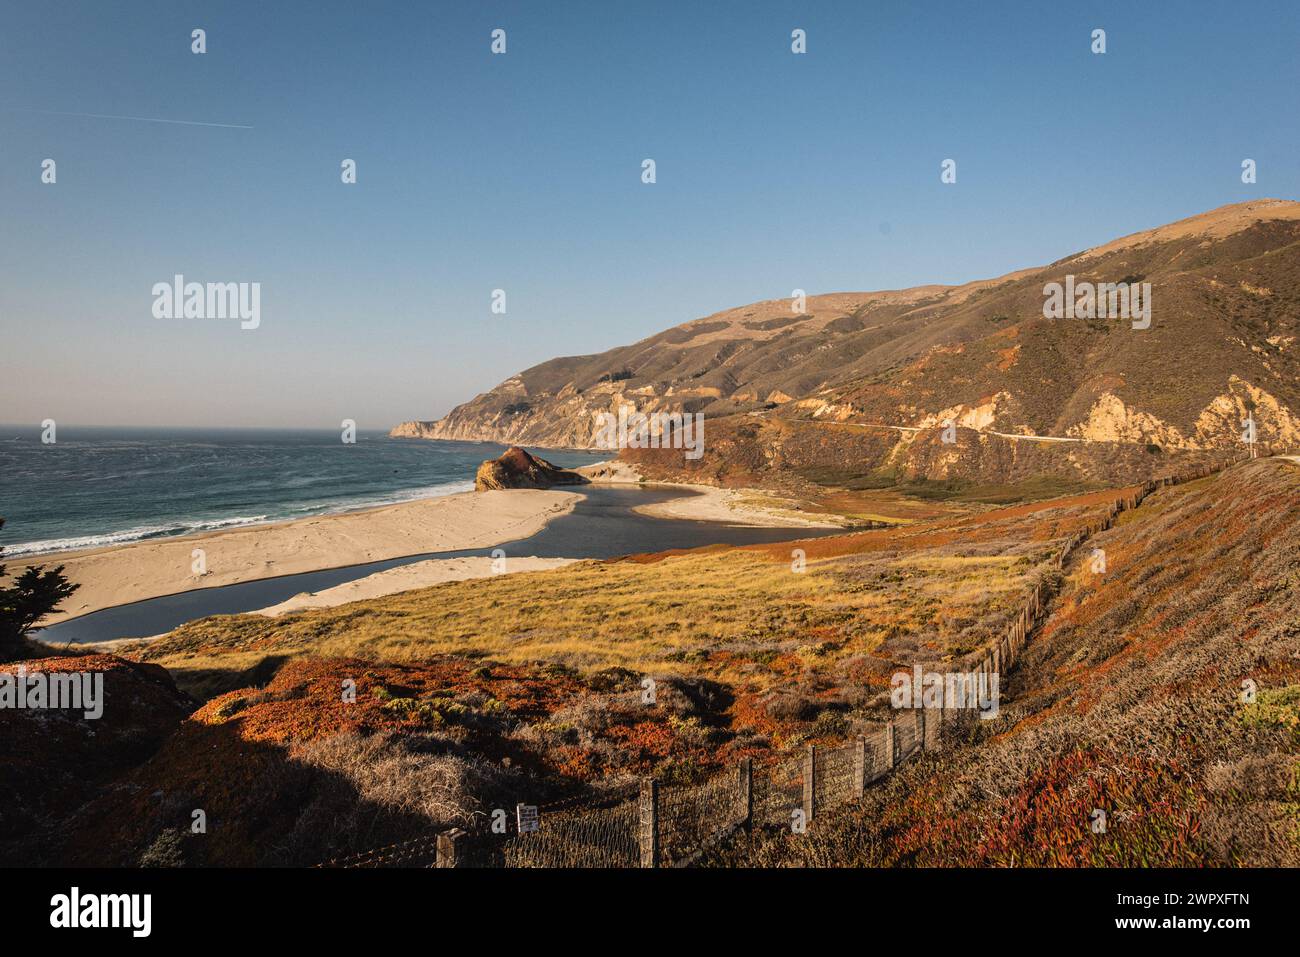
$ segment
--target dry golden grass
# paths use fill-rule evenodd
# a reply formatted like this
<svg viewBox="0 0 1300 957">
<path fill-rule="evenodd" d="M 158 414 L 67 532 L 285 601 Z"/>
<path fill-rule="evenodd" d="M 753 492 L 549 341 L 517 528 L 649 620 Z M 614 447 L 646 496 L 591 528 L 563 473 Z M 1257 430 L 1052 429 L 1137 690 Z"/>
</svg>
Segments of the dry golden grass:
<svg viewBox="0 0 1300 957">
<path fill-rule="evenodd" d="M 817 493 L 806 511 L 815 514 L 839 515 L 864 522 L 873 522 L 893 525 L 928 521 L 972 511 L 973 507 L 964 503 L 937 502 L 908 496 L 896 488 L 875 489 L 832 489 Z"/>
<path fill-rule="evenodd" d="M 517 664 L 544 664 L 591 672 L 616 667 L 640 674 L 708 678 L 752 697 L 782 686 L 824 696 L 850 689 L 876 691 L 895 664 L 959 654 L 979 646 L 1004 626 L 1058 541 L 1103 505 L 1099 496 L 1089 496 L 1030 508 L 1004 509 L 981 517 L 978 530 L 937 524 L 748 548 L 712 548 L 618 562 L 585 562 L 551 571 L 444 584 L 378 599 L 268 619 L 257 616 L 224 616 L 193 622 L 133 654 L 168 668 L 184 688 L 200 698 L 257 681 L 257 670 L 300 656 L 408 662 L 445 654 Z M 807 552 L 806 568 L 795 572 L 794 549 Z"/>
<path fill-rule="evenodd" d="M 887 599 L 871 592 L 846 593 L 824 562 L 800 574 L 761 555 L 734 553 L 681 556 L 650 565 L 586 562 L 555 572 L 511 575 L 408 592 L 384 599 L 288 616 L 278 621 L 256 621 L 246 617 L 213 618 L 184 627 L 149 648 L 143 656 L 176 672 L 183 682 L 185 672 L 220 666 L 245 668 L 266 655 L 351 656 L 401 662 L 442 654 L 482 657 L 514 664 L 545 662 L 589 671 L 618 666 L 642 673 L 699 674 L 732 677 L 744 661 L 793 650 L 824 635 L 844 639 L 846 621 L 860 616 L 880 618 Z M 854 635 L 854 649 L 866 653 L 879 642 L 880 633 Z M 727 651 L 726 664 L 703 669 L 702 662 L 718 651 Z"/>
</svg>

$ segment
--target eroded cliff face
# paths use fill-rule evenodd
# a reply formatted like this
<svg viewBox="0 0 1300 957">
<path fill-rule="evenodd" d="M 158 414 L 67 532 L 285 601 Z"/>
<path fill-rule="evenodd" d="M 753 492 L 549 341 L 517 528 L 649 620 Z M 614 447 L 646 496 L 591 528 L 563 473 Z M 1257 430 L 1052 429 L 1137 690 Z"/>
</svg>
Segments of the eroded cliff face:
<svg viewBox="0 0 1300 957">
<path fill-rule="evenodd" d="M 801 304 L 775 299 L 711 315 L 603 354 L 552 360 L 518 374 L 433 422 L 405 422 L 391 432 L 395 436 L 599 449 L 598 426 L 602 413 L 703 412 L 713 435 L 743 434 L 747 422 L 781 422 L 780 438 L 750 451 L 768 463 L 796 469 L 813 461 L 810 442 L 827 443 L 824 427 L 882 429 L 873 458 L 838 464 L 932 475 L 986 468 L 949 447 L 931 450 L 919 439 L 950 426 L 981 435 L 992 445 L 980 461 L 1070 460 L 1069 449 L 1029 452 L 1018 437 L 1052 437 L 1073 449 L 1075 461 L 1105 459 L 1083 447 L 1114 444 L 1179 452 L 1240 452 L 1244 418 L 1253 418 L 1260 444 L 1279 451 L 1300 447 L 1300 220 L 1300 203 L 1266 200 L 1231 206 L 1107 244 L 1044 267 L 956 287 L 928 286 L 899 291 L 813 296 Z M 1067 276 L 1094 283 L 1124 281 L 1151 284 L 1152 322 L 1142 330 L 1121 319 L 1048 319 L 1043 316 L 1044 287 Z M 706 444 L 704 468 L 727 471 L 712 438 Z"/>
<path fill-rule="evenodd" d="M 495 442 L 556 448 L 601 449 L 599 433 L 602 414 L 617 420 L 621 408 L 625 414 L 692 411 L 722 398 L 718 389 L 671 386 L 658 391 L 654 386 L 624 387 L 622 383 L 598 382 L 583 389 L 571 381 L 555 391 L 528 391 L 521 377 L 516 377 L 456 408 L 441 420 L 404 422 L 389 433 L 395 437 Z"/>
<path fill-rule="evenodd" d="M 1121 399 L 1109 392 L 1102 395 L 1091 409 L 1086 420 L 1071 427 L 1070 434 L 1092 442 L 1152 442 L 1165 448 L 1198 450 L 1236 444 L 1244 430 L 1247 418 L 1254 421 L 1257 435 L 1269 445 L 1287 449 L 1300 447 L 1300 419 L 1268 392 L 1234 375 L 1230 377 L 1229 388 L 1209 402 L 1186 431 L 1153 415 L 1128 408 Z"/>
</svg>

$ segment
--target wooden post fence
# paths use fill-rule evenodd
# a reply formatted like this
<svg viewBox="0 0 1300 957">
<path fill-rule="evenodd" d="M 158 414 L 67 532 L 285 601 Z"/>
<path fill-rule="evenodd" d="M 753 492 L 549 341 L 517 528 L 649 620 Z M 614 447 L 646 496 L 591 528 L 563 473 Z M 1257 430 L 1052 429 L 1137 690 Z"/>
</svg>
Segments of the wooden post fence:
<svg viewBox="0 0 1300 957">
<path fill-rule="evenodd" d="M 455 868 L 463 865 L 460 851 L 467 833 L 458 827 L 438 834 L 435 847 L 435 868 Z"/>
<path fill-rule="evenodd" d="M 921 723 L 921 736 L 922 750 L 929 751 L 938 750 L 940 745 L 940 731 L 945 719 L 942 696 L 939 707 L 927 709 L 923 703 L 918 712 Z"/>
<path fill-rule="evenodd" d="M 639 828 L 638 832 L 640 853 L 640 867 L 645 868 L 658 868 L 660 864 L 660 848 L 658 822 L 658 783 L 653 779 L 648 779 L 643 782 L 640 793 L 639 810 Z"/>
<path fill-rule="evenodd" d="M 803 781 L 803 808 L 806 822 L 810 822 L 814 819 L 816 799 L 816 745 L 810 744 L 807 748 L 804 764 Z"/>
<path fill-rule="evenodd" d="M 744 829 L 748 830 L 752 827 L 753 819 L 753 785 L 752 758 L 742 758 L 738 765 L 737 800 L 737 810 L 738 822 Z"/>
</svg>

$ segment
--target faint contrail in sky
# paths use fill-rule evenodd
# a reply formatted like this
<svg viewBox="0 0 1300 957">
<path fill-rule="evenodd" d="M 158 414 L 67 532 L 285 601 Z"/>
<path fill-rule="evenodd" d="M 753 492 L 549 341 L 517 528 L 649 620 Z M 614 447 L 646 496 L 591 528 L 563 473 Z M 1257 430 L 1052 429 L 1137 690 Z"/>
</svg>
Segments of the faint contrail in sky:
<svg viewBox="0 0 1300 957">
<path fill-rule="evenodd" d="M 106 119 L 124 120 L 155 123 L 236 129 L 253 129 L 252 126 L 232 124 L 212 123 L 193 121 L 131 116 L 45 110 L 11 108 L 11 111 L 50 115 L 54 115 Z"/>
</svg>

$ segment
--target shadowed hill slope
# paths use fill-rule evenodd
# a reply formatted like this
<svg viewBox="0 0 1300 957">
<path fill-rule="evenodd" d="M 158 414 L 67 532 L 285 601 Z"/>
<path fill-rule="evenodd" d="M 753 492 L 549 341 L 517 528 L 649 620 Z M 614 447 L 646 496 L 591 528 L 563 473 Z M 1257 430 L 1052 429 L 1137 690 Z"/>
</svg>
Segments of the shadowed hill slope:
<svg viewBox="0 0 1300 957">
<path fill-rule="evenodd" d="M 67 816 L 131 768 L 148 760 L 182 725 L 195 704 L 175 687 L 169 674 L 160 666 L 134 663 L 107 654 L 45 658 L 0 665 L 8 681 L 39 674 L 53 676 L 102 675 L 102 695 L 97 702 L 99 716 L 88 721 L 82 708 L 15 707 L 10 700 L 0 710 L 0 861 L 16 867 L 50 862 L 50 835 L 57 832 Z"/>
</svg>

